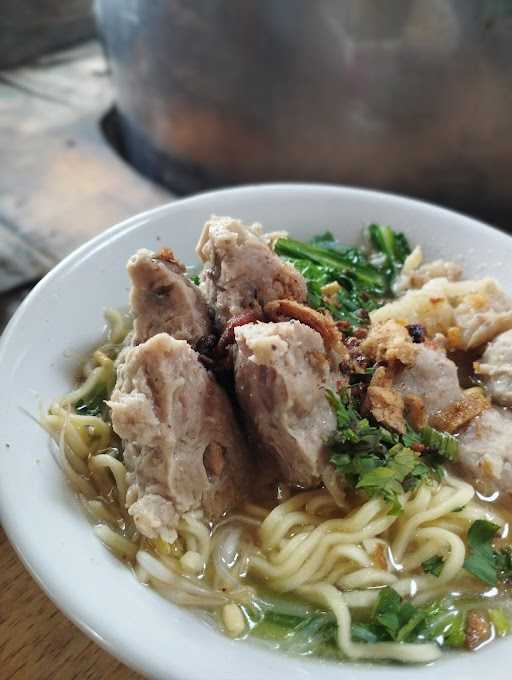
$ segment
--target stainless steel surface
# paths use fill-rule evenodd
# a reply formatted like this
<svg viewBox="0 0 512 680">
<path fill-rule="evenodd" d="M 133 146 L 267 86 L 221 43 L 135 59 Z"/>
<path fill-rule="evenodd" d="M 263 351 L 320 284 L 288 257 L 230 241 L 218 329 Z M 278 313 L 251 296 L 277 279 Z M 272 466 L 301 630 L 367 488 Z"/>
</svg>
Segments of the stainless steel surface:
<svg viewBox="0 0 512 680">
<path fill-rule="evenodd" d="M 229 0 L 96 0 L 97 15 L 111 62 L 127 156 L 147 174 L 184 191 L 221 183 L 286 179 L 332 181 L 394 190 L 433 200 L 495 220 L 512 217 L 512 0 Z"/>
<path fill-rule="evenodd" d="M 39 56 L 83 41 L 93 36 L 95 32 L 95 27 L 92 11 L 93 0 L 13 0 L 0 0 L 0 68 L 10 68 Z"/>
</svg>

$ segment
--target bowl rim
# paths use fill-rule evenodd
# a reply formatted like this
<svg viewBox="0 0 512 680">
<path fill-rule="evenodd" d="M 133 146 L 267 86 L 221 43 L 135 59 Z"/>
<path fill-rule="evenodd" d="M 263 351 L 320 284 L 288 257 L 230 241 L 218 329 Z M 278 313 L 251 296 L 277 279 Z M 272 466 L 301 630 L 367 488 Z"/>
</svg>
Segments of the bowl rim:
<svg viewBox="0 0 512 680">
<path fill-rule="evenodd" d="M 348 185 L 340 185 L 333 183 L 311 182 L 261 182 L 204 191 L 186 197 L 174 199 L 136 214 L 109 227 L 100 233 L 87 240 L 69 253 L 46 273 L 33 287 L 16 310 L 0 337 L 0 366 L 2 356 L 1 351 L 24 309 L 38 293 L 40 289 L 56 276 L 83 253 L 93 249 L 119 232 L 151 219 L 175 206 L 190 205 L 220 196 L 225 195 L 272 191 L 309 191 L 313 190 L 337 193 L 356 194 L 394 203 L 402 202 L 417 208 L 432 210 L 444 215 L 470 221 L 474 227 L 489 229 L 512 239 L 512 235 L 496 226 L 488 224 L 466 213 L 404 194 Z"/>
</svg>

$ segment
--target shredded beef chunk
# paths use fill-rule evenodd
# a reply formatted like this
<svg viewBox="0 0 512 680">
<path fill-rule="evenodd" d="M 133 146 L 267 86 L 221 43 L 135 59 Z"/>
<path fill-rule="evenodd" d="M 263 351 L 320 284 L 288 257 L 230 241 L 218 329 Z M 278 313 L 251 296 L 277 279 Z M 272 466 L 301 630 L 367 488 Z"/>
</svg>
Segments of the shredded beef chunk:
<svg viewBox="0 0 512 680">
<path fill-rule="evenodd" d="M 467 428 L 459 434 L 459 462 L 467 477 L 475 483 L 480 490 L 489 495 L 497 491 L 501 492 L 506 500 L 510 501 L 512 497 L 512 413 L 503 408 L 490 408 L 472 420 Z"/>
<path fill-rule="evenodd" d="M 157 254 L 145 249 L 140 249 L 128 262 L 127 269 L 133 284 L 130 296 L 130 306 L 135 318 L 134 325 L 134 344 L 138 344 L 161 332 L 165 332 L 180 340 L 185 340 L 194 346 L 202 337 L 210 335 L 212 329 L 206 302 L 200 290 L 185 275 L 185 267 L 177 260 L 169 249 L 164 249 Z"/>
<path fill-rule="evenodd" d="M 298 321 L 293 320 L 288 322 L 250 324 L 235 328 L 236 353 L 235 362 L 235 378 L 237 395 L 248 419 L 262 443 L 278 462 L 286 481 L 306 487 L 318 485 L 327 464 L 327 453 L 325 442 L 336 429 L 335 417 L 325 397 L 326 386 L 335 389 L 336 374 L 331 368 L 324 343 L 319 333 Z"/>
<path fill-rule="evenodd" d="M 218 328 L 222 330 L 231 318 L 249 310 L 261 312 L 264 305 L 272 300 L 283 299 L 291 299 L 303 302 L 307 297 L 307 287 L 302 275 L 292 266 L 277 256 L 258 233 L 258 225 L 247 226 L 229 217 L 213 217 L 206 224 L 197 247 L 197 252 L 204 264 L 201 280 L 201 289 L 204 293 L 208 303 L 214 311 Z"/>
<path fill-rule="evenodd" d="M 224 392 L 199 361 L 198 354 L 185 342 L 162 332 L 128 351 L 122 373 L 117 383 L 110 402 L 114 430 L 124 440 L 131 443 L 126 465 L 130 469 L 127 505 L 139 531 L 150 538 L 168 537 L 181 515 L 189 511 L 202 508 L 208 518 L 217 518 L 237 505 L 246 493 L 251 466 L 245 440 L 234 417 L 231 405 Z"/>
<path fill-rule="evenodd" d="M 424 344 L 416 345 L 416 358 L 413 366 L 404 368 L 397 373 L 394 380 L 394 388 L 404 396 L 411 395 L 419 397 L 424 403 L 426 414 L 429 418 L 448 406 L 463 399 L 464 394 L 459 384 L 456 364 L 448 358 L 444 351 L 430 347 Z"/>
</svg>

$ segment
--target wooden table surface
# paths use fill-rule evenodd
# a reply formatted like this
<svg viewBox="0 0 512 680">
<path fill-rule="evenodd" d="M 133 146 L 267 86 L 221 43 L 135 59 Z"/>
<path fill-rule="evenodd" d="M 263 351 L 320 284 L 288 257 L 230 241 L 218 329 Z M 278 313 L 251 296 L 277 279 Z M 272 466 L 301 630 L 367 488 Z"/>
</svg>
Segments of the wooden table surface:
<svg viewBox="0 0 512 680">
<path fill-rule="evenodd" d="M 40 589 L 21 563 L 0 526 L 0 679 L 6 680 L 139 680 L 141 676 L 131 671 L 92 642 L 59 611 Z"/>
<path fill-rule="evenodd" d="M 111 105 L 113 94 L 108 75 L 108 68 L 98 43 L 92 42 L 44 57 L 31 64 L 7 71 L 0 71 L 0 145 L 3 168 L 8 168 L 8 172 L 0 172 L 0 293 L 37 280 L 72 250 L 108 227 L 144 210 L 160 205 L 172 198 L 169 192 L 151 183 L 129 166 L 105 140 L 100 124 L 101 119 Z"/>
<path fill-rule="evenodd" d="M 97 121 L 110 104 L 111 94 L 106 64 L 97 43 L 90 43 L 11 71 L 0 72 L 0 137 L 3 165 L 10 169 L 0 177 L 0 294 L 0 330 L 33 281 L 76 246 L 113 223 L 172 198 L 169 193 L 151 184 L 126 165 L 103 140 Z M 132 680 L 140 677 L 103 651 L 63 616 L 44 594 L 21 564 L 0 526 L 0 680 Z"/>
</svg>

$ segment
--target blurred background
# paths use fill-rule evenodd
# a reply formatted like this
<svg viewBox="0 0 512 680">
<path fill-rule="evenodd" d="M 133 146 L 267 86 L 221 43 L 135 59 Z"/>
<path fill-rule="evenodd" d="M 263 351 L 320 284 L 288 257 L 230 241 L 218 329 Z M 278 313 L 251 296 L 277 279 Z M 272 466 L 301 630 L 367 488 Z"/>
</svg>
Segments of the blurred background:
<svg viewBox="0 0 512 680">
<path fill-rule="evenodd" d="M 71 249 L 115 222 L 180 195 L 238 183 L 288 180 L 334 182 L 394 191 L 430 200 L 474 215 L 505 228 L 512 213 L 510 174 L 512 166 L 512 0 L 386 0 L 307 0 L 67 0 L 0 0 L 0 138 L 3 167 L 0 184 L 0 324 L 4 322 L 24 292 Z"/>
<path fill-rule="evenodd" d="M 315 181 L 341 183 L 404 193 L 466 212 L 506 230 L 512 219 L 512 0 L 153 0 L 0 0 L 0 331 L 32 285 L 73 248 L 122 219 L 177 197 L 214 187 L 265 181 Z M 0 610 L 0 662 L 4 678 L 118 678 L 135 677 L 70 626 L 24 572 L 0 532 L 2 606 Z"/>
</svg>

